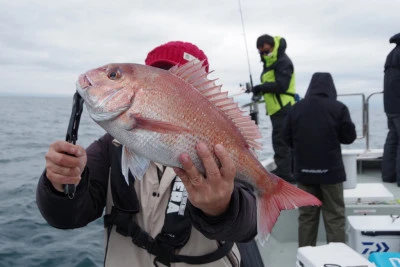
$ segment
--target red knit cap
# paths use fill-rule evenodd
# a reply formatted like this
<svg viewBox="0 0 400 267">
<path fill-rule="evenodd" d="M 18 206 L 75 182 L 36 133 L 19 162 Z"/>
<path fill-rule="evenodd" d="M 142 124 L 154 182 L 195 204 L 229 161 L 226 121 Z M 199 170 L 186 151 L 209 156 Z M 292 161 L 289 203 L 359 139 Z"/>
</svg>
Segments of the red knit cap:
<svg viewBox="0 0 400 267">
<path fill-rule="evenodd" d="M 145 64 L 147 65 L 164 69 L 168 69 L 175 65 L 179 64 L 181 65 L 189 61 L 196 59 L 200 61 L 204 60 L 203 64 L 206 68 L 207 73 L 208 71 L 208 61 L 207 57 L 202 50 L 200 50 L 197 46 L 193 44 L 188 42 L 176 41 L 171 41 L 155 48 L 149 52 L 145 60 Z"/>
</svg>

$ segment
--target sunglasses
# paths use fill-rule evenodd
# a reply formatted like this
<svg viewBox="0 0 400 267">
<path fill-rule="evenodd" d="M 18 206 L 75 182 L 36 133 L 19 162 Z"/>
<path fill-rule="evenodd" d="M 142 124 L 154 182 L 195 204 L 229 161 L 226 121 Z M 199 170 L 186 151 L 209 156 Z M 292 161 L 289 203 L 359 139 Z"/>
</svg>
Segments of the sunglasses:
<svg viewBox="0 0 400 267">
<path fill-rule="evenodd" d="M 267 50 L 268 51 L 259 51 L 259 54 L 262 55 L 267 55 L 271 52 Z"/>
</svg>

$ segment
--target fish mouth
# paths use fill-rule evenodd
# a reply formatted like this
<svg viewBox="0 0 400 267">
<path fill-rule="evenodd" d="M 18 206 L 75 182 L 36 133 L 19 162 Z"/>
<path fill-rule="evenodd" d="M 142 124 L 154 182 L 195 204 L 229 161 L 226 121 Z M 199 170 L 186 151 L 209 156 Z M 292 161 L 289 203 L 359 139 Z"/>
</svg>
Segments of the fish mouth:
<svg viewBox="0 0 400 267">
<path fill-rule="evenodd" d="M 100 94 L 91 94 L 91 90 L 96 90 L 96 86 L 87 74 L 81 74 L 78 79 L 76 83 L 76 89 L 85 101 L 86 107 L 90 110 L 90 114 L 93 119 L 98 122 L 109 120 L 114 118 L 118 116 L 130 108 L 131 104 L 127 103 L 124 105 L 112 110 L 108 110 L 107 104 L 117 97 L 121 94 L 123 88 L 115 88 L 104 92 Z"/>
<path fill-rule="evenodd" d="M 85 99 L 85 103 L 87 100 L 85 96 L 86 96 L 86 92 L 87 92 L 89 88 L 93 87 L 93 83 L 91 81 L 87 76 L 86 74 L 81 74 L 76 82 L 76 89 L 83 99 Z"/>
<path fill-rule="evenodd" d="M 93 86 L 93 85 L 90 79 L 86 74 L 83 74 L 79 76 L 79 78 L 78 83 L 81 90 L 83 90 L 87 89 L 92 86 Z"/>
</svg>

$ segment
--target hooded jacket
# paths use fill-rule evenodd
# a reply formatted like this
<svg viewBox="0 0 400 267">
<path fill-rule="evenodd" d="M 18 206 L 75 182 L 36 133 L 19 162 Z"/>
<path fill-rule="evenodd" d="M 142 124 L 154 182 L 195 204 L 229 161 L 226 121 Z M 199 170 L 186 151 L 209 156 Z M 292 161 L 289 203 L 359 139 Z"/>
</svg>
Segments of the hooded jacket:
<svg viewBox="0 0 400 267">
<path fill-rule="evenodd" d="M 36 199 L 40 212 L 49 224 L 57 228 L 68 229 L 82 227 L 102 216 L 104 209 L 108 215 L 112 207 L 135 214 L 132 218 L 141 228 L 154 238 L 161 232 L 166 217 L 166 213 L 170 213 L 169 199 L 176 198 L 180 194 L 174 190 L 175 183 L 173 181 L 176 176 L 172 168 L 165 168 L 161 178 L 158 178 L 158 164 L 152 163 L 141 181 L 135 181 L 130 177 L 131 182 L 128 186 L 121 172 L 121 148 L 116 145 L 111 135 L 106 134 L 101 138 L 93 143 L 86 149 L 88 158 L 87 164 L 80 183 L 77 187 L 75 197 L 70 199 L 53 188 L 45 173 L 41 176 L 37 189 Z M 229 241 L 247 242 L 255 236 L 257 231 L 255 197 L 249 185 L 235 180 L 235 186 L 230 205 L 226 213 L 215 217 L 209 217 L 188 202 L 185 206 L 191 220 L 192 225 L 189 238 L 183 247 L 177 250 L 176 254 L 182 255 L 199 256 L 215 251 L 221 244 L 218 240 Z M 119 267 L 128 266 L 153 266 L 154 256 L 132 243 L 131 237 L 118 234 L 114 225 L 106 239 L 105 266 Z M 216 261 L 198 266 L 213 266 L 217 267 L 238 266 L 240 258 L 236 245 L 228 255 Z M 193 265 L 182 263 L 173 263 L 170 267 L 184 267 Z"/>
<path fill-rule="evenodd" d="M 294 149 L 294 175 L 297 181 L 303 184 L 332 184 L 342 182 L 346 180 L 346 176 L 342 159 L 341 150 L 341 144 L 351 144 L 356 138 L 356 133 L 355 126 L 351 119 L 348 108 L 342 103 L 336 100 L 337 96 L 336 89 L 333 82 L 332 76 L 328 73 L 315 73 L 312 77 L 310 84 L 304 99 L 300 100 L 290 111 L 285 121 L 283 129 L 283 136 L 286 143 Z"/>
<path fill-rule="evenodd" d="M 394 43 L 397 45 L 387 56 L 384 68 L 384 108 L 385 112 L 391 114 L 396 113 L 400 113 L 400 60 L 400 33 L 399 33 L 390 38 L 390 43 Z"/>
</svg>

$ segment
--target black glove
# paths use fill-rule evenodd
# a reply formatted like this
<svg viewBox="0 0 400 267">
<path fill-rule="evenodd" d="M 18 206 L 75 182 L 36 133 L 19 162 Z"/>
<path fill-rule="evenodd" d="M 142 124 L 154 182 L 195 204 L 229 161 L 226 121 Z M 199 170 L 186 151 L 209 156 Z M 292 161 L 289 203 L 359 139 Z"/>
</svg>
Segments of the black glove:
<svg viewBox="0 0 400 267">
<path fill-rule="evenodd" d="M 262 84 L 261 84 L 254 86 L 252 89 L 252 91 L 254 95 L 258 95 L 263 93 L 263 88 Z"/>
</svg>

